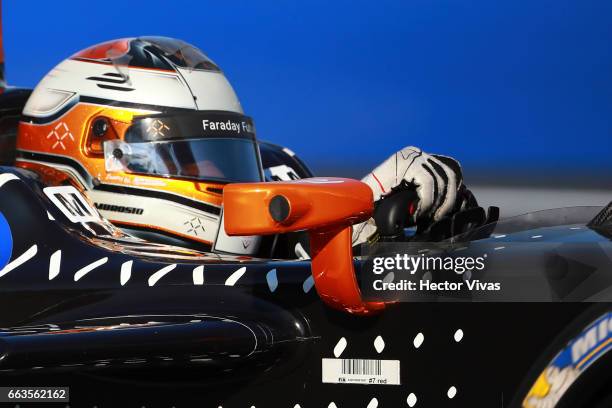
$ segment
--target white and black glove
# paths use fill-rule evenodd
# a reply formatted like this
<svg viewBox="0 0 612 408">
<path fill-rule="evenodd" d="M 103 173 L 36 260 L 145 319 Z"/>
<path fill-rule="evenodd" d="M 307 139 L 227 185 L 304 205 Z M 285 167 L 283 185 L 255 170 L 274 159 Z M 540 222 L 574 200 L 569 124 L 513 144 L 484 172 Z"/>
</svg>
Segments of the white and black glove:
<svg viewBox="0 0 612 408">
<path fill-rule="evenodd" d="M 457 210 L 462 209 L 468 204 L 463 183 L 461 167 L 457 161 L 449 157 L 437 155 L 430 155 L 415 147 L 409 146 L 395 153 L 361 180 L 373 189 L 375 202 L 389 194 L 400 185 L 407 185 L 414 189 L 418 197 L 416 208 L 413 208 L 412 215 L 414 223 L 431 223 L 439 220 Z M 376 231 L 375 220 L 371 219 L 363 223 L 353 226 L 353 245 L 357 245 L 367 241 Z"/>
</svg>

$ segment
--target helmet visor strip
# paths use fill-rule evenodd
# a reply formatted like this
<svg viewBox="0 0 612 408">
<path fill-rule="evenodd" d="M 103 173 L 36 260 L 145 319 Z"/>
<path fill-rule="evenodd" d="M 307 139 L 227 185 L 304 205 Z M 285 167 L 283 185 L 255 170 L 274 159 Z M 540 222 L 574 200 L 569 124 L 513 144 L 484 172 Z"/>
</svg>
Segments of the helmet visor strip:
<svg viewBox="0 0 612 408">
<path fill-rule="evenodd" d="M 225 112 L 196 112 L 196 113 L 156 115 L 135 118 L 134 122 L 125 134 L 125 140 L 116 139 L 104 142 L 105 167 L 108 172 L 121 172 L 146 175 L 191 179 L 196 181 L 231 182 L 255 182 L 262 181 L 262 174 L 254 127 L 251 119 L 243 115 Z"/>
</svg>

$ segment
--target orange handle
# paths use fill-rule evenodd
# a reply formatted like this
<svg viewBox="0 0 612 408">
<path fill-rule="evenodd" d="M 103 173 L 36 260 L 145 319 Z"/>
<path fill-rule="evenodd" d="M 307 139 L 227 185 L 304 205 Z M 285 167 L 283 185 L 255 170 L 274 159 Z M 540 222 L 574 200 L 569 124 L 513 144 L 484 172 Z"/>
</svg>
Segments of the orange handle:
<svg viewBox="0 0 612 408">
<path fill-rule="evenodd" d="M 386 305 L 382 302 L 363 302 L 355 274 L 351 241 L 351 225 L 369 219 L 373 210 L 373 194 L 369 186 L 357 180 L 337 178 L 314 178 L 284 182 L 229 184 L 224 188 L 223 197 L 225 230 L 230 235 L 265 235 L 304 230 L 309 230 L 312 259 L 312 271 L 317 292 L 323 301 L 330 306 L 353 314 L 366 315 L 381 311 Z"/>
<path fill-rule="evenodd" d="M 343 227 L 325 231 L 313 230 L 309 232 L 312 257 L 312 271 L 317 292 L 323 301 L 330 306 L 336 309 L 344 310 L 352 314 L 367 315 L 379 312 L 385 307 L 385 302 L 363 302 L 355 273 L 352 254 L 352 227 Z"/>
</svg>

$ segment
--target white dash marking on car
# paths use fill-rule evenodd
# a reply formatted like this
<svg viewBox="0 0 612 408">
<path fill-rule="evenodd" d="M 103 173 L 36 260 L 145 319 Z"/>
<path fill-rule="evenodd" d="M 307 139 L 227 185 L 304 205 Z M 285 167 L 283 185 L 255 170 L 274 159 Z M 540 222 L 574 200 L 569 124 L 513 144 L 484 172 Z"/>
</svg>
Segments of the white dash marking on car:
<svg viewBox="0 0 612 408">
<path fill-rule="evenodd" d="M 74 276 L 74 280 L 75 282 L 79 280 L 84 276 L 95 269 L 107 263 L 108 261 L 108 257 L 105 257 L 82 268 L 76 272 Z"/>
<path fill-rule="evenodd" d="M 416 349 L 420 348 L 424 341 L 424 337 L 423 333 L 419 332 L 415 337 L 413 341 L 413 344 Z"/>
<path fill-rule="evenodd" d="M 390 283 L 394 281 L 395 275 L 394 277 L 394 272 L 390 272 L 383 278 L 382 282 L 385 283 Z"/>
<path fill-rule="evenodd" d="M 123 286 L 128 282 L 131 277 L 131 274 L 133 265 L 133 261 L 131 259 L 130 261 L 124 262 L 121 267 L 120 276 L 120 280 L 121 286 Z"/>
<path fill-rule="evenodd" d="M 454 335 L 454 339 L 457 343 L 461 341 L 463 339 L 464 335 L 464 333 L 462 329 L 458 329 L 455 333 Z"/>
<path fill-rule="evenodd" d="M 302 286 L 304 293 L 308 293 L 312 288 L 314 285 L 314 279 L 312 275 L 305 280 Z"/>
<path fill-rule="evenodd" d="M 494 250 L 496 251 L 501 250 L 506 248 L 505 246 L 501 246 L 499 247 L 495 247 Z"/>
<path fill-rule="evenodd" d="M 266 275 L 266 279 L 270 292 L 274 292 L 277 288 L 278 286 L 278 282 L 277 273 L 276 269 L 271 269 Z"/>
<path fill-rule="evenodd" d="M 345 337 L 342 337 L 337 343 L 334 348 L 333 351 L 335 358 L 339 358 L 346 348 L 348 344 L 348 343 Z"/>
<path fill-rule="evenodd" d="M 298 242 L 295 246 L 294 250 L 297 257 L 301 260 L 307 260 L 312 258 L 309 255 L 300 243 Z"/>
<path fill-rule="evenodd" d="M 12 180 L 19 180 L 19 179 L 16 175 L 9 173 L 3 173 L 5 174 L 0 174 L 0 187 L 1 187 L 8 182 Z"/>
<path fill-rule="evenodd" d="M 291 150 L 289 148 L 283 147 L 283 151 L 290 156 L 295 156 L 295 153 Z"/>
<path fill-rule="evenodd" d="M 58 250 L 52 254 L 50 258 L 49 267 L 49 280 L 51 280 L 58 276 L 60 271 L 61 262 L 62 250 Z"/>
<path fill-rule="evenodd" d="M 227 286 L 234 286 L 237 282 L 244 274 L 246 271 L 246 267 L 242 267 L 230 275 L 225 282 L 226 287 Z"/>
<path fill-rule="evenodd" d="M 171 264 L 159 270 L 149 277 L 148 281 L 148 285 L 150 286 L 154 286 L 160 279 L 173 270 L 177 267 L 177 264 Z"/>
<path fill-rule="evenodd" d="M 193 281 L 194 285 L 203 285 L 204 283 L 204 265 L 200 265 L 193 270 Z"/>
<path fill-rule="evenodd" d="M 15 269 L 31 259 L 37 254 L 38 249 L 37 245 L 32 245 L 28 250 L 11 262 L 6 265 L 0 272 L 0 277 L 2 277 L 11 271 Z"/>
<path fill-rule="evenodd" d="M 506 236 L 505 234 L 501 234 L 499 235 L 495 235 L 492 237 L 496 239 L 505 238 Z"/>
<path fill-rule="evenodd" d="M 543 238 L 542 237 L 542 235 L 535 235 L 530 237 L 533 239 Z"/>
<path fill-rule="evenodd" d="M 379 354 L 383 351 L 385 347 L 385 343 L 382 337 L 379 334 L 374 341 L 374 345 L 375 349 Z"/>
</svg>

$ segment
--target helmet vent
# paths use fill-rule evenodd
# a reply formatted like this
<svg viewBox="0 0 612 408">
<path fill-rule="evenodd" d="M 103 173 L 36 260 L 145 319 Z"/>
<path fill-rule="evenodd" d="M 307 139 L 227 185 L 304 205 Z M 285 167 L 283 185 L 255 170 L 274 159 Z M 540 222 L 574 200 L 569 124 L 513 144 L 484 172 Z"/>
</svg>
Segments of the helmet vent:
<svg viewBox="0 0 612 408">
<path fill-rule="evenodd" d="M 123 75 L 118 73 L 108 72 L 110 73 L 105 73 L 101 76 L 97 76 L 87 77 L 86 80 L 94 81 L 99 88 L 120 91 L 134 91 L 135 89 L 129 86 L 129 79 Z"/>
</svg>

